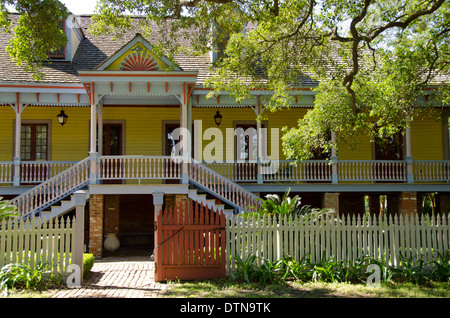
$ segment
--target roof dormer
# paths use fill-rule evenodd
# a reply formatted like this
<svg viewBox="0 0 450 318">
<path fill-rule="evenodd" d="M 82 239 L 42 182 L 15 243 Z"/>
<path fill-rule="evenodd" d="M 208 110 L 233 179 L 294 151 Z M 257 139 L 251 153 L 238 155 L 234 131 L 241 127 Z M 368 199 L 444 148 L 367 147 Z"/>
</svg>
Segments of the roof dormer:
<svg viewBox="0 0 450 318">
<path fill-rule="evenodd" d="M 78 18 L 74 15 L 70 14 L 68 18 L 60 21 L 60 29 L 65 33 L 67 40 L 66 45 L 60 48 L 48 53 L 49 60 L 54 61 L 72 61 L 78 47 L 78 46 L 84 37 Z"/>
</svg>

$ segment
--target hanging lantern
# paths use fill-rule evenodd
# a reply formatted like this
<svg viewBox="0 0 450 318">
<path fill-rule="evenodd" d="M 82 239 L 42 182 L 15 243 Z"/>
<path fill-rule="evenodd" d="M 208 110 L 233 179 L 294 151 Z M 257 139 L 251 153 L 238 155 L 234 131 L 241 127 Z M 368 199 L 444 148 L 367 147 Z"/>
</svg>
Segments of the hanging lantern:
<svg viewBox="0 0 450 318">
<path fill-rule="evenodd" d="M 219 126 L 220 125 L 222 120 L 222 116 L 218 110 L 214 116 L 214 120 L 217 126 Z"/>
<path fill-rule="evenodd" d="M 68 117 L 64 112 L 62 109 L 61 111 L 57 116 L 58 121 L 63 127 L 66 124 Z"/>
</svg>

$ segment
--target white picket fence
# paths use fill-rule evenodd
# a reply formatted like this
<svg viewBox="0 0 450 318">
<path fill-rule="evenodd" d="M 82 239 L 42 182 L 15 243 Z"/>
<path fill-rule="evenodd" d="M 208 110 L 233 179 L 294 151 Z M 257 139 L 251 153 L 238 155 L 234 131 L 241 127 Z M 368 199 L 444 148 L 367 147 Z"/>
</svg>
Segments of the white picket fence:
<svg viewBox="0 0 450 318">
<path fill-rule="evenodd" d="M 449 214 L 432 218 L 408 217 L 383 217 L 373 216 L 368 218 L 351 216 L 335 218 L 334 214 L 327 213 L 325 217 L 316 218 L 313 214 L 309 217 L 283 217 L 279 219 L 273 216 L 255 215 L 244 217 L 240 215 L 229 218 L 226 229 L 226 240 L 228 254 L 227 261 L 227 267 L 230 273 L 234 271 L 234 258 L 238 256 L 245 261 L 248 257 L 253 255 L 257 257 L 257 266 L 265 259 L 273 261 L 289 256 L 299 261 L 304 257 L 310 257 L 312 262 L 319 262 L 324 255 L 326 259 L 354 261 L 367 256 L 378 260 L 384 259 L 388 265 L 396 267 L 403 267 L 402 258 L 415 261 L 422 259 L 425 265 L 429 265 L 435 260 L 439 260 L 438 252 L 442 255 L 449 250 L 450 229 L 449 220 Z"/>
<path fill-rule="evenodd" d="M 72 255 L 75 248 L 75 233 L 76 223 L 75 219 L 71 220 L 57 219 L 53 221 L 42 224 L 40 219 L 36 218 L 32 218 L 15 225 L 12 221 L 2 221 L 0 224 L 0 268 L 7 264 L 18 263 L 26 264 L 33 268 L 37 265 L 42 264 L 46 266 L 46 270 L 54 273 L 64 273 L 68 272 L 68 267 L 72 262 Z"/>
</svg>

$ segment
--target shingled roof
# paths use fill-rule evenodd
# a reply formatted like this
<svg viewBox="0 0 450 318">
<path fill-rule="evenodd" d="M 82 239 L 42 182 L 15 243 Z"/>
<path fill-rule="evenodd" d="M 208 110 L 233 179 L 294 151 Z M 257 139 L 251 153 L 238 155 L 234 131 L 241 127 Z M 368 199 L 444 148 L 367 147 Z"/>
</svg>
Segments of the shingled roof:
<svg viewBox="0 0 450 318">
<path fill-rule="evenodd" d="M 80 43 L 72 61 L 59 61 L 45 62 L 42 69 L 45 77 L 40 83 L 80 83 L 78 71 L 86 71 L 93 70 L 99 65 L 119 50 L 135 37 L 141 30 L 137 27 L 128 31 L 119 39 L 115 39 L 110 35 L 95 36 L 89 32 L 89 27 L 91 23 L 91 16 L 83 15 L 76 18 L 85 37 Z M 2 66 L 0 69 L 0 81 L 5 82 L 36 82 L 32 77 L 31 73 L 26 72 L 13 61 L 5 50 L 12 36 L 8 33 L 3 33 L 0 37 L 0 62 Z M 204 81 L 210 74 L 210 68 L 211 58 L 209 54 L 202 56 L 197 56 L 179 55 L 175 57 L 175 62 L 183 71 L 198 71 L 197 85 L 203 85 Z M 318 83 L 312 80 L 305 72 L 305 76 L 298 80 L 302 85 L 309 86 L 314 86 Z M 439 75 L 434 80 L 435 83 L 450 83 L 449 75 Z M 159 35 L 156 27 L 150 38 L 145 38 L 151 44 L 157 41 Z M 17 22 L 19 14 L 12 14 L 11 17 L 13 23 Z"/>
<path fill-rule="evenodd" d="M 45 62 L 42 69 L 45 74 L 45 78 L 40 82 L 45 83 L 80 83 L 78 75 L 78 71 L 94 70 L 100 64 L 116 52 L 134 38 L 140 29 L 129 30 L 119 39 L 114 41 L 113 37 L 108 35 L 96 36 L 90 33 L 88 29 L 91 22 L 91 16 L 80 16 L 78 20 L 82 31 L 86 37 L 80 43 L 72 61 L 59 61 Z M 26 72 L 14 62 L 6 51 L 11 35 L 7 33 L 3 33 L 0 37 L 0 62 L 2 66 L 0 69 L 0 81 L 9 82 L 35 82 L 30 73 Z M 195 56 L 177 55 L 175 61 L 183 71 L 199 71 L 197 84 L 202 84 L 208 75 L 210 62 L 210 58 L 208 55 L 202 56 Z M 13 22 L 18 20 L 18 15 L 11 16 Z M 152 44 L 152 39 L 146 39 Z"/>
</svg>

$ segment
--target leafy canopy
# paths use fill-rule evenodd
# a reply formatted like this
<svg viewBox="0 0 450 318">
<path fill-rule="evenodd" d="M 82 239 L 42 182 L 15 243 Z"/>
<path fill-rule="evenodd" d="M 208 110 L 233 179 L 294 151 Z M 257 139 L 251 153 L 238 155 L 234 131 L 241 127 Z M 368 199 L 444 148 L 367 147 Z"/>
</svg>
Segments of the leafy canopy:
<svg viewBox="0 0 450 318">
<path fill-rule="evenodd" d="M 151 39 L 154 48 L 172 59 L 179 53 L 204 54 L 217 50 L 221 42 L 226 44 L 225 55 L 213 65 L 206 85 L 214 89 L 213 94 L 228 91 L 239 100 L 250 96 L 250 89 L 261 88 L 273 90 L 274 94 L 263 102 L 269 111 L 287 107 L 292 103 L 296 88 L 303 87 L 305 78 L 311 78 L 319 83 L 316 89 L 316 107 L 300 120 L 298 127 L 286 130 L 283 139 L 284 152 L 288 157 L 301 160 L 311 157 L 311 150 L 318 147 L 327 151 L 337 143 L 328 137 L 331 129 L 339 139 L 352 140 L 352 134 L 386 135 L 401 131 L 424 107 L 433 103 L 420 103 L 420 97 L 430 85 L 439 85 L 442 90 L 441 76 L 449 73 L 449 57 L 450 3 L 444 0 L 195 0 L 99 0 L 90 30 L 95 34 L 108 34 L 119 37 L 138 24 L 143 35 Z M 38 72 L 48 48 L 61 46 L 63 35 L 56 28 L 56 21 L 66 13 L 65 8 L 55 0 L 0 0 L 3 8 L 0 22 L 15 34 L 7 50 L 19 65 L 25 64 L 28 71 Z M 22 16 L 14 30 L 9 26 L 4 4 L 13 4 Z M 438 94 L 428 94 L 434 103 L 449 102 L 449 96 L 447 88 Z M 141 19 L 133 19 L 131 15 L 139 15 Z"/>
<path fill-rule="evenodd" d="M 67 39 L 63 31 L 60 26 L 60 21 L 67 18 L 68 12 L 65 6 L 57 0 L 0 0 L 0 27 L 4 32 L 8 32 L 12 34 L 12 38 L 7 48 L 7 51 L 12 59 L 27 72 L 31 72 L 35 80 L 42 80 L 45 74 L 42 71 L 43 61 L 48 60 L 48 53 L 66 45 Z M 8 6 L 14 8 L 16 12 L 20 15 L 15 23 L 9 14 Z"/>
<path fill-rule="evenodd" d="M 287 157 L 301 160 L 310 158 L 314 149 L 319 148 L 328 151 L 337 145 L 337 140 L 352 140 L 354 134 L 391 135 L 402 130 L 426 107 L 449 99 L 447 89 L 439 95 L 428 93 L 434 103 L 425 103 L 420 99 L 431 84 L 439 84 L 440 76 L 448 73 L 449 56 L 450 4 L 443 0 L 320 0 L 258 0 L 242 1 L 230 0 L 154 1 L 132 0 L 125 1 L 101 0 L 91 29 L 98 33 L 119 34 L 131 25 L 130 12 L 146 16 L 139 22 L 162 33 L 157 44 L 172 56 L 181 50 L 203 54 L 217 49 L 217 43 L 227 40 L 225 55 L 212 66 L 212 75 L 205 83 L 217 93 L 228 91 L 239 100 L 250 97 L 250 89 L 261 88 L 273 90 L 274 94 L 264 102 L 267 109 L 272 111 L 289 106 L 293 100 L 296 88 L 302 87 L 307 76 L 317 81 L 315 108 L 299 121 L 298 127 L 284 130 L 283 148 Z M 330 140 L 330 129 L 336 133 L 337 139 Z M 188 45 L 183 45 L 185 39 L 189 39 Z"/>
</svg>

